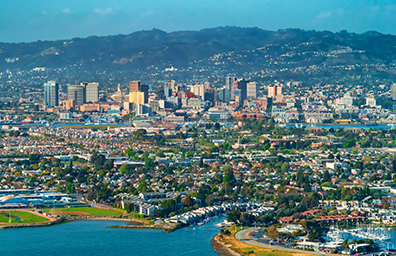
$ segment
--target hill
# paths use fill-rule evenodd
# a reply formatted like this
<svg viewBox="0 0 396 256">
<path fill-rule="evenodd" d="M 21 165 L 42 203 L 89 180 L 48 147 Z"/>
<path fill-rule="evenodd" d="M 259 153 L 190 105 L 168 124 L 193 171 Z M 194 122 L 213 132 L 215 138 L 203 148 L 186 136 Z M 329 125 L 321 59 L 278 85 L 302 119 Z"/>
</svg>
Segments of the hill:
<svg viewBox="0 0 396 256">
<path fill-rule="evenodd" d="M 186 71 L 182 74 L 172 75 L 173 78 L 184 79 L 202 69 L 219 72 L 242 74 L 270 69 L 294 69 L 298 67 L 308 67 L 313 65 L 325 67 L 333 67 L 341 65 L 393 65 L 396 58 L 396 36 L 383 34 L 373 31 L 359 34 L 342 31 L 335 33 L 327 31 L 308 31 L 297 29 L 289 29 L 274 31 L 263 30 L 259 28 L 223 27 L 219 27 L 197 31 L 183 31 L 167 33 L 157 29 L 136 32 L 128 35 L 99 36 L 92 36 L 85 38 L 74 38 L 70 40 L 46 41 L 40 41 L 28 43 L 0 43 L 0 71 L 9 70 L 30 70 L 36 67 L 42 67 L 67 70 L 69 77 L 75 78 L 74 73 L 83 70 L 95 77 L 94 71 L 108 72 L 124 70 L 128 72 L 140 72 L 137 76 L 141 77 L 150 73 L 148 77 L 152 77 L 167 67 L 173 66 Z M 79 74 L 78 79 L 84 75 Z"/>
</svg>

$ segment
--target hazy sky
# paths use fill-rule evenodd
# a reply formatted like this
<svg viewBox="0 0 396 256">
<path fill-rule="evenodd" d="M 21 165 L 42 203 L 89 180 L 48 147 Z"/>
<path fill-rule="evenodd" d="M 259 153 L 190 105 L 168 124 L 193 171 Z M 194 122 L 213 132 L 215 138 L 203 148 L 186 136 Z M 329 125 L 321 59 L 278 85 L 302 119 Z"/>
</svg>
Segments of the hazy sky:
<svg viewBox="0 0 396 256">
<path fill-rule="evenodd" d="M 336 31 L 345 30 L 359 33 L 371 30 L 376 30 L 382 33 L 396 34 L 395 18 L 396 10 L 396 0 L 115 0 L 111 1 L 105 0 L 0 0 L 0 42 L 17 42 L 41 40 L 68 39 L 75 37 L 85 37 L 91 35 L 129 34 L 135 31 L 157 28 L 168 32 L 180 30 L 195 30 L 226 25 L 248 27 L 257 27 L 270 30 L 276 30 L 280 28 L 295 28 Z"/>
</svg>

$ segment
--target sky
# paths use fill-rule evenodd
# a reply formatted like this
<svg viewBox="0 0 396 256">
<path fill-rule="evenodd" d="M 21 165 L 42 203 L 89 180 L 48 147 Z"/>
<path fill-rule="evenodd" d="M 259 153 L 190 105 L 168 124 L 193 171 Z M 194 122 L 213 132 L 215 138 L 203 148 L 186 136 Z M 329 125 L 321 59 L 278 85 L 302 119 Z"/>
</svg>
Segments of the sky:
<svg viewBox="0 0 396 256">
<path fill-rule="evenodd" d="M 275 30 L 289 28 L 299 28 L 309 30 L 327 30 L 335 32 L 342 30 L 359 33 L 374 30 L 386 34 L 396 34 L 395 18 L 396 8 L 396 0 L 111 0 L 0 0 L 0 42 L 28 42 L 40 40 L 54 40 L 71 39 L 75 37 L 86 37 L 92 35 L 103 36 L 121 34 L 129 34 L 136 31 L 158 28 L 167 32 L 186 30 L 196 30 L 221 26 L 257 27 L 269 30 Z"/>
</svg>

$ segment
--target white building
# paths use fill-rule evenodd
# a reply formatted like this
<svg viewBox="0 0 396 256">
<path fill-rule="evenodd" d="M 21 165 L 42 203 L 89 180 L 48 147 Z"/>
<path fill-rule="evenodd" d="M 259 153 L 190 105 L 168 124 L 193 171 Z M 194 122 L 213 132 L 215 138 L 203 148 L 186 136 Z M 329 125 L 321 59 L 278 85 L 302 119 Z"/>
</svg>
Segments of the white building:
<svg viewBox="0 0 396 256">
<path fill-rule="evenodd" d="M 367 98 L 366 99 L 366 105 L 372 107 L 376 107 L 376 99 L 373 97 L 369 97 Z"/>
<path fill-rule="evenodd" d="M 247 98 L 257 98 L 257 89 L 256 82 L 251 82 L 247 83 Z"/>
<path fill-rule="evenodd" d="M 99 90 L 98 92 L 99 83 L 93 82 L 91 83 L 84 83 L 86 92 L 86 98 L 85 102 L 92 102 L 92 103 L 100 101 L 99 100 Z"/>
</svg>

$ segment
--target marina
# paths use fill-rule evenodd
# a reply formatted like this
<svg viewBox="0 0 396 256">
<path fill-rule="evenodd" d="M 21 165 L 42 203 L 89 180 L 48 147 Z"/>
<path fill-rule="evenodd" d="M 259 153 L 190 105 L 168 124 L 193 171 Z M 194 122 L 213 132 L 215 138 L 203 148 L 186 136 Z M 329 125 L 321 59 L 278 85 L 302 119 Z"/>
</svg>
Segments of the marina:
<svg viewBox="0 0 396 256">
<path fill-rule="evenodd" d="M 376 246 L 383 250 L 388 249 L 394 249 L 394 242 L 396 239 L 396 231 L 391 228 L 379 225 L 373 224 L 361 224 L 357 223 L 356 227 L 352 229 L 342 229 L 337 226 L 331 226 L 325 237 L 328 242 L 339 243 L 343 243 L 346 238 L 348 242 L 354 240 L 372 240 Z"/>
</svg>

